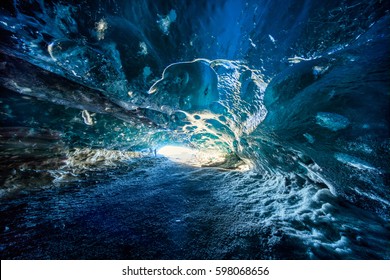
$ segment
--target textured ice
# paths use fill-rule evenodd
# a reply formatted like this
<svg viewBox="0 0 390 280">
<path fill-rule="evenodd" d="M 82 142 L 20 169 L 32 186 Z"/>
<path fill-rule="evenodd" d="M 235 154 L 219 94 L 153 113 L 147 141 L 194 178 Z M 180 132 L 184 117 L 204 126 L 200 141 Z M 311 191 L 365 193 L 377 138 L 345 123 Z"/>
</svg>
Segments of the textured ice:
<svg viewBox="0 0 390 280">
<path fill-rule="evenodd" d="M 171 64 L 164 71 L 161 79 L 154 83 L 149 90 L 149 94 L 159 95 L 157 98 L 168 105 L 178 104 L 178 108 L 189 111 L 209 108 L 210 104 L 219 99 L 218 88 L 217 89 L 218 78 L 214 70 L 210 66 L 208 61 L 204 60 L 194 60 L 196 61 Z"/>
<path fill-rule="evenodd" d="M 310 134 L 308 133 L 304 133 L 303 135 L 311 145 L 312 144 L 315 142 L 315 138 Z"/>
<path fill-rule="evenodd" d="M 335 113 L 323 112 L 319 112 L 316 116 L 316 120 L 317 124 L 328 129 L 333 131 L 337 131 L 343 129 L 345 129 L 350 123 L 350 121 L 345 117 L 341 115 Z"/>
<path fill-rule="evenodd" d="M 160 18 L 157 22 L 159 26 L 159 27 L 163 32 L 166 35 L 168 35 L 170 26 L 176 20 L 177 16 L 176 12 L 175 10 L 171 10 L 166 16 L 162 16 L 158 15 L 159 19 Z"/>
<path fill-rule="evenodd" d="M 368 162 L 366 162 L 363 160 L 353 156 L 347 154 L 341 153 L 336 153 L 335 156 L 335 158 L 339 161 L 343 163 L 351 166 L 358 169 L 363 170 L 367 170 L 372 171 L 376 170 L 375 167 L 371 166 Z"/>
<path fill-rule="evenodd" d="M 84 123 L 88 125 L 92 125 L 94 124 L 93 120 L 91 116 L 87 110 L 83 110 L 82 113 L 82 117 L 84 121 Z"/>
</svg>

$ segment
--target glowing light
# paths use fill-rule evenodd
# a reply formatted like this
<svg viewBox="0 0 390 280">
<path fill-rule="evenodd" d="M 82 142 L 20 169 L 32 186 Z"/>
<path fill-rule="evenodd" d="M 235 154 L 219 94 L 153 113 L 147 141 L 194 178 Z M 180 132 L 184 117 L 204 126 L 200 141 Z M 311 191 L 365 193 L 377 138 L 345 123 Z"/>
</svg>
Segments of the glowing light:
<svg viewBox="0 0 390 280">
<path fill-rule="evenodd" d="M 157 151 L 157 154 L 161 155 L 168 158 L 172 161 L 193 166 L 199 166 L 197 167 L 206 166 L 211 166 L 221 164 L 226 160 L 225 154 L 220 151 L 216 150 L 209 150 L 203 151 L 186 147 L 180 146 L 168 146 L 163 147 Z"/>
<path fill-rule="evenodd" d="M 108 25 L 105 19 L 103 18 L 99 20 L 101 21 L 95 23 L 95 27 L 97 34 L 98 40 L 100 40 L 104 39 L 105 33 L 108 27 Z"/>
</svg>

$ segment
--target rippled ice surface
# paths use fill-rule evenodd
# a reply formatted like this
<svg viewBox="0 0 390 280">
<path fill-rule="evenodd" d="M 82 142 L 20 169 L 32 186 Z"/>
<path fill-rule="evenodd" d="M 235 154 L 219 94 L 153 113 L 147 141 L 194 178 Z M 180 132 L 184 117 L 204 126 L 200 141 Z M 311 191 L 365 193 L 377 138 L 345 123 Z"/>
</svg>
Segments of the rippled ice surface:
<svg viewBox="0 0 390 280">
<path fill-rule="evenodd" d="M 138 158 L 126 167 L 105 172 L 88 173 L 79 181 L 58 186 L 54 185 L 12 194 L 13 199 L 2 199 L 0 208 L 1 220 L 1 255 L 7 259 L 159 259 L 312 259 L 389 258 L 388 239 L 390 232 L 389 225 L 375 215 L 336 199 L 327 188 L 296 176 L 282 174 L 264 177 L 249 171 L 228 171 L 219 169 L 191 167 L 174 163 L 163 157 Z"/>
</svg>

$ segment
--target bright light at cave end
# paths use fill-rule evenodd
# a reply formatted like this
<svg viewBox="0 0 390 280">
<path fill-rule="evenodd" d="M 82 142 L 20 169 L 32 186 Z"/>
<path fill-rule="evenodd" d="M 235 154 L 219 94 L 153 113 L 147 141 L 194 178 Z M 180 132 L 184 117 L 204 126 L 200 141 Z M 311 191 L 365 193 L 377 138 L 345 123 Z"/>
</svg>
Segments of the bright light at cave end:
<svg viewBox="0 0 390 280">
<path fill-rule="evenodd" d="M 225 154 L 219 151 L 215 150 L 211 150 L 203 151 L 181 146 L 177 146 L 170 145 L 160 148 L 157 152 L 157 154 L 164 156 L 172 161 L 184 164 L 195 166 L 207 166 L 212 164 L 221 163 L 225 162 Z"/>
</svg>

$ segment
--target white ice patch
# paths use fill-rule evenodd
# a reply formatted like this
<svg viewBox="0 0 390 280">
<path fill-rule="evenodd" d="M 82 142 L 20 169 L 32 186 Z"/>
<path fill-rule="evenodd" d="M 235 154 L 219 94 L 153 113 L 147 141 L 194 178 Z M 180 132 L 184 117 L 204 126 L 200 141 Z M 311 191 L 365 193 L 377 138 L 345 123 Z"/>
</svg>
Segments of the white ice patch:
<svg viewBox="0 0 390 280">
<path fill-rule="evenodd" d="M 92 167 L 100 167 L 104 168 L 108 166 L 114 166 L 123 162 L 127 162 L 132 159 L 142 157 L 142 154 L 137 152 L 133 152 L 116 150 L 102 149 L 80 148 L 76 148 L 71 150 L 67 151 L 67 158 L 65 162 L 68 169 L 73 171 L 77 173 L 78 172 L 83 169 L 88 169 Z"/>
<path fill-rule="evenodd" d="M 32 92 L 32 90 L 30 88 L 19 86 L 16 82 L 12 81 L 12 84 L 17 91 L 23 94 L 27 94 Z"/>
<path fill-rule="evenodd" d="M 353 143 L 348 143 L 348 149 L 352 151 L 357 151 L 362 152 L 366 154 L 370 154 L 374 151 L 373 150 L 370 146 L 365 143 L 357 142 L 351 142 Z"/>
<path fill-rule="evenodd" d="M 325 73 L 329 68 L 329 66 L 326 67 L 322 66 L 314 66 L 312 70 L 314 71 L 312 72 L 313 74 L 316 78 L 321 75 Z"/>
<path fill-rule="evenodd" d="M 309 61 L 310 59 L 305 58 L 297 56 L 295 56 L 287 59 L 289 63 L 290 63 L 294 64 L 299 63 L 303 61 Z"/>
<path fill-rule="evenodd" d="M 84 123 L 88 125 L 92 125 L 94 124 L 93 120 L 91 116 L 87 110 L 83 110 L 82 113 L 82 117 L 84 121 Z"/>
<path fill-rule="evenodd" d="M 257 48 L 256 44 L 253 42 L 251 38 L 249 38 L 250 43 L 252 47 Z"/>
<path fill-rule="evenodd" d="M 100 40 L 104 39 L 105 33 L 108 28 L 108 26 L 107 21 L 103 18 L 99 21 L 95 23 L 95 28 L 98 40 Z"/>
<path fill-rule="evenodd" d="M 334 155 L 337 160 L 345 164 L 360 170 L 370 170 L 372 171 L 377 169 L 371 165 L 367 162 L 363 160 L 353 156 L 347 154 L 341 153 L 337 153 Z"/>
<path fill-rule="evenodd" d="M 147 46 L 145 42 L 140 42 L 139 47 L 140 47 L 140 51 L 138 53 L 139 55 L 143 55 L 144 56 L 148 54 L 148 51 Z"/>
<path fill-rule="evenodd" d="M 273 43 L 275 44 L 276 40 L 272 37 L 274 36 L 271 36 L 270 34 L 268 35 L 270 39 L 272 42 Z"/>
<path fill-rule="evenodd" d="M 316 123 L 321 126 L 333 131 L 337 131 L 346 128 L 350 123 L 350 121 L 345 117 L 341 115 L 334 113 L 322 112 L 318 112 L 316 118 Z"/>
<path fill-rule="evenodd" d="M 171 24 L 171 23 L 175 22 L 175 21 L 177 17 L 176 11 L 172 9 L 173 10 L 170 10 L 169 14 L 165 16 L 158 15 L 158 17 L 161 19 L 157 20 L 157 22 L 160 28 L 166 36 L 167 35 L 169 34 L 169 28 Z"/>
</svg>

